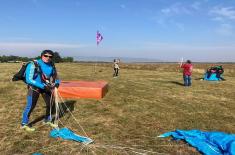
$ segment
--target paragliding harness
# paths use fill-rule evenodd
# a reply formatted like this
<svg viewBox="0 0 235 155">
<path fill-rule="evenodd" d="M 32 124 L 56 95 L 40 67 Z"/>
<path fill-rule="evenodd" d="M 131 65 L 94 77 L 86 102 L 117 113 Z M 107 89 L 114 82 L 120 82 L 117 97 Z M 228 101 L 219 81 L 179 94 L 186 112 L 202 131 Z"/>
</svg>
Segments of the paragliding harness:
<svg viewBox="0 0 235 155">
<path fill-rule="evenodd" d="M 26 84 L 26 79 L 25 74 L 27 66 L 32 62 L 34 63 L 35 67 L 35 72 L 36 74 L 41 73 L 41 69 L 38 64 L 37 60 L 32 60 L 34 61 L 28 61 L 30 62 L 23 63 L 20 69 L 17 73 L 13 75 L 12 80 L 13 81 L 19 81 L 21 80 L 25 82 Z M 33 76 L 35 77 L 37 76 Z"/>
<path fill-rule="evenodd" d="M 42 82 L 48 84 L 50 84 L 52 81 L 54 84 L 55 80 L 56 76 L 57 78 L 57 74 L 56 69 L 54 63 L 52 63 L 53 71 L 54 72 L 52 78 L 53 78 L 51 82 L 42 71 L 40 66 L 37 61 L 38 60 L 34 60 L 23 64 L 22 65 L 20 69 L 17 73 L 13 75 L 12 81 L 19 81 L 21 80 L 25 82 L 26 84 L 26 79 L 25 74 L 27 66 L 32 62 L 34 63 L 35 67 L 34 75 L 33 79 L 34 79 L 39 75 L 41 75 Z"/>
<path fill-rule="evenodd" d="M 40 75 L 41 73 L 41 78 L 42 82 L 49 86 L 51 86 L 55 84 L 55 81 L 57 77 L 57 73 L 54 63 L 51 63 L 53 70 L 53 74 L 51 78 L 49 78 L 41 71 L 41 67 L 39 66 L 40 73 L 39 71 Z"/>
</svg>

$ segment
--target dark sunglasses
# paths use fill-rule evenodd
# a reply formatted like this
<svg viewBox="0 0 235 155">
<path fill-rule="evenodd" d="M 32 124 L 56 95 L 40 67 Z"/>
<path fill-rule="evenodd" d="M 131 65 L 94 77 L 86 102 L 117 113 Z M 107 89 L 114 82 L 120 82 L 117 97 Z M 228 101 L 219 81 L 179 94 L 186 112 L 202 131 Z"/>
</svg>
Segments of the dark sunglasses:
<svg viewBox="0 0 235 155">
<path fill-rule="evenodd" d="M 53 58 L 53 56 L 45 55 L 42 56 L 46 57 Z"/>
</svg>

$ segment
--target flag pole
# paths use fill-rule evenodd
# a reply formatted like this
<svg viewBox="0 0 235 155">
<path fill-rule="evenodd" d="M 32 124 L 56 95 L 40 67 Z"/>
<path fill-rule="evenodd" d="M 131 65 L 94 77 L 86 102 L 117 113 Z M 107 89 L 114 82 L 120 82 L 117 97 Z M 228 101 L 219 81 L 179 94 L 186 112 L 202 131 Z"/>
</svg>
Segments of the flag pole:
<svg viewBox="0 0 235 155">
<path fill-rule="evenodd" d="M 103 37 L 99 31 L 97 30 L 96 38 L 97 50 L 99 45 L 99 44 L 103 39 Z M 96 73 L 96 66 L 97 60 L 96 59 L 98 58 L 95 58 L 95 62 L 94 69 L 95 75 Z"/>
<path fill-rule="evenodd" d="M 182 56 L 180 63 L 180 67 L 181 67 L 183 62 L 183 58 Z"/>
</svg>

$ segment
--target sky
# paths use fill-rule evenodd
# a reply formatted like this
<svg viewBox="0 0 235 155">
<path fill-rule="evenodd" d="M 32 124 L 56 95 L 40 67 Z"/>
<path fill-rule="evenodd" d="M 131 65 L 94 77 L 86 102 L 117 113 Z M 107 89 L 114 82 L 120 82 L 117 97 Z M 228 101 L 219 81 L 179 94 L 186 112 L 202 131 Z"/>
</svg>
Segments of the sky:
<svg viewBox="0 0 235 155">
<path fill-rule="evenodd" d="M 0 0 L 0 55 L 13 55 L 33 57 L 40 55 L 42 50 L 49 49 L 59 52 L 60 56 L 85 57 L 95 56 L 102 57 L 120 57 L 141 58 L 154 59 L 168 61 L 180 61 L 182 58 L 194 61 L 229 61 L 235 62 L 235 0 Z M 96 34 L 97 30 L 101 33 L 104 38 L 98 46 L 96 43 Z"/>
</svg>

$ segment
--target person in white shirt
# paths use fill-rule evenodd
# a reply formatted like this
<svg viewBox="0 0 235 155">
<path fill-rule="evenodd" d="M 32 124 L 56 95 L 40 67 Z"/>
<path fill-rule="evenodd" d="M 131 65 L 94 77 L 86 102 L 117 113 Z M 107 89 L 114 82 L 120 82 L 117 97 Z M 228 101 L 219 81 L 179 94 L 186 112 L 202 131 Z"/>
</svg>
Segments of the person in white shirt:
<svg viewBox="0 0 235 155">
<path fill-rule="evenodd" d="M 113 63 L 114 70 L 113 77 L 118 77 L 119 69 L 120 69 L 118 63 L 119 65 L 120 60 L 118 59 L 114 59 L 114 65 Z"/>
</svg>

